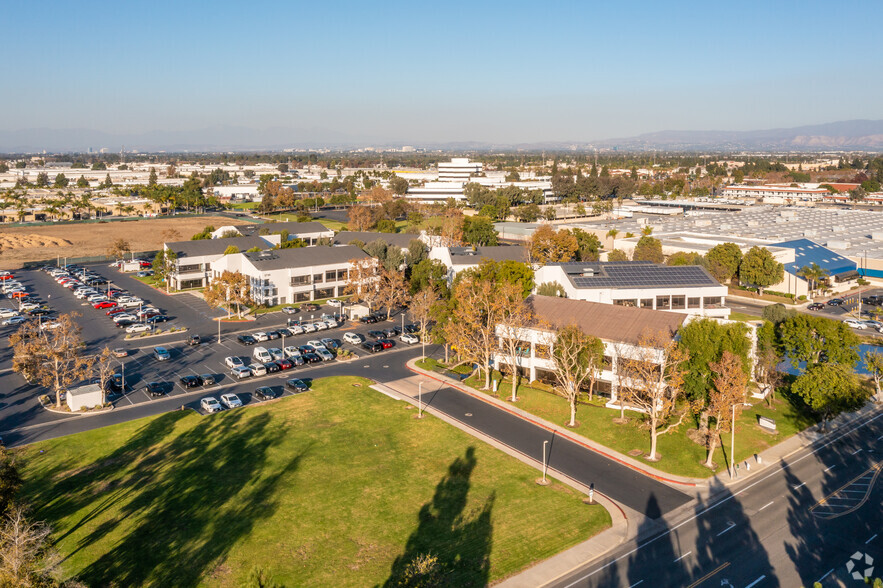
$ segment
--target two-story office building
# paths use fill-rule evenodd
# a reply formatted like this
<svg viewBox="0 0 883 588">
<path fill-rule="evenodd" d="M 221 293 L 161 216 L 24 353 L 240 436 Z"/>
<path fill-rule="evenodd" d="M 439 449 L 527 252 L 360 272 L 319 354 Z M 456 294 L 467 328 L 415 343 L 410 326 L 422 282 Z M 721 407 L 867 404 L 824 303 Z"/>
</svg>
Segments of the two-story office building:
<svg viewBox="0 0 883 588">
<path fill-rule="evenodd" d="M 171 286 L 176 289 L 198 288 L 206 286 L 212 263 L 224 257 L 228 248 L 235 247 L 240 253 L 256 247 L 262 250 L 270 249 L 279 243 L 279 235 L 260 236 L 194 240 L 164 243 L 164 248 L 175 253 L 177 257 L 175 269 L 169 277 Z"/>
<path fill-rule="evenodd" d="M 657 311 L 634 307 L 616 306 L 587 301 L 535 295 L 526 300 L 534 318 L 533 325 L 521 328 L 511 334 L 502 324 L 497 327 L 501 350 L 494 358 L 495 365 L 512 367 L 514 358 L 514 367 L 528 379 L 555 382 L 555 363 L 553 358 L 556 331 L 573 324 L 587 334 L 601 340 L 604 347 L 603 360 L 597 375 L 594 392 L 609 397 L 608 407 L 617 408 L 618 363 L 622 358 L 645 360 L 653 355 L 639 346 L 644 335 L 655 335 L 657 341 L 666 342 L 671 340 L 689 317 L 683 314 Z M 519 353 L 515 358 L 509 356 L 503 339 L 516 336 Z"/>
<path fill-rule="evenodd" d="M 718 318 L 728 318 L 731 309 L 725 305 L 727 288 L 716 280 L 702 266 L 669 266 L 646 262 L 573 262 L 550 264 L 536 270 L 535 282 L 538 286 L 545 283 L 556 283 L 562 286 L 567 298 L 625 307 L 631 307 Z"/>
<path fill-rule="evenodd" d="M 528 259 L 528 251 L 526 247 L 520 246 L 482 246 L 480 247 L 432 247 L 428 255 L 429 259 L 438 260 L 448 268 L 448 279 L 450 283 L 458 273 L 478 266 L 482 261 L 514 261 L 527 263 Z"/>
<path fill-rule="evenodd" d="M 219 238 L 223 235 L 235 232 L 242 236 L 260 236 L 280 233 L 287 230 L 289 240 L 297 238 L 301 239 L 309 245 L 316 245 L 320 239 L 330 239 L 334 237 L 334 232 L 319 222 L 277 222 L 275 223 L 257 223 L 221 226 L 212 233 L 212 238 Z"/>
<path fill-rule="evenodd" d="M 285 249 L 227 255 L 211 264 L 211 278 L 220 276 L 224 271 L 239 272 L 249 277 L 252 296 L 257 303 L 270 305 L 285 304 L 331 298 L 341 296 L 346 285 L 351 260 L 371 259 L 359 247 L 345 245 L 336 247 L 323 246 Z"/>
</svg>

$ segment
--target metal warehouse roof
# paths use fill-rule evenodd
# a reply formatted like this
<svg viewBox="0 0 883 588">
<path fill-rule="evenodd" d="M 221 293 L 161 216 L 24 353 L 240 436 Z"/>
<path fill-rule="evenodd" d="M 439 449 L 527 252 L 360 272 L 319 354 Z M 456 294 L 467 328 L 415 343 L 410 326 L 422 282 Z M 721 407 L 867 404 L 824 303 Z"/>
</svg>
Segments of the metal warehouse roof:
<svg viewBox="0 0 883 588">
<path fill-rule="evenodd" d="M 791 241 L 787 241 L 774 244 L 774 246 L 790 248 L 795 250 L 795 262 L 783 264 L 786 271 L 796 276 L 801 269 L 814 263 L 826 270 L 833 276 L 847 272 L 856 271 L 857 267 L 856 263 L 833 251 L 808 239 L 797 239 Z"/>
</svg>

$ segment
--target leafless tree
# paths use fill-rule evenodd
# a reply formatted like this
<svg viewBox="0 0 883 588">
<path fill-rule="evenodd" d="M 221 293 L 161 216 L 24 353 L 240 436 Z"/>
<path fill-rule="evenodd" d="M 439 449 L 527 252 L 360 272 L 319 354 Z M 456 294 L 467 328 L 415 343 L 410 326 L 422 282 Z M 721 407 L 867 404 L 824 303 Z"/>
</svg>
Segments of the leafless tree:
<svg viewBox="0 0 883 588">
<path fill-rule="evenodd" d="M 713 468 L 713 455 L 720 434 L 729 430 L 731 425 L 730 415 L 739 410 L 744 402 L 748 378 L 743 369 L 741 357 L 729 351 L 724 351 L 719 362 L 708 364 L 714 375 L 714 386 L 709 392 L 708 413 L 714 420 L 714 425 L 709 428 L 708 437 L 706 467 Z"/>
</svg>

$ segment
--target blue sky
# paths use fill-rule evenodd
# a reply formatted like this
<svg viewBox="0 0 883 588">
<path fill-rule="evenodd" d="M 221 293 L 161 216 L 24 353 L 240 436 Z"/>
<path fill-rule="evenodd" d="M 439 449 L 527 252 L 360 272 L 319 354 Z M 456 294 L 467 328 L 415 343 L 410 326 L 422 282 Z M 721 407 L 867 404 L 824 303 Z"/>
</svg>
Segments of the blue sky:
<svg viewBox="0 0 883 588">
<path fill-rule="evenodd" d="M 632 1 L 586 2 L 237 2 L 5 2 L 3 10 L 5 25 L 1 41 L 4 89 L 0 94 L 0 131 L 30 128 L 84 128 L 120 133 L 200 129 L 220 125 L 306 129 L 308 135 L 410 143 L 429 141 L 586 141 L 670 129 L 712 129 L 743 130 L 793 126 L 859 118 L 883 119 L 881 52 L 876 29 L 883 18 L 883 2 L 749 1 L 736 3 Z"/>
</svg>

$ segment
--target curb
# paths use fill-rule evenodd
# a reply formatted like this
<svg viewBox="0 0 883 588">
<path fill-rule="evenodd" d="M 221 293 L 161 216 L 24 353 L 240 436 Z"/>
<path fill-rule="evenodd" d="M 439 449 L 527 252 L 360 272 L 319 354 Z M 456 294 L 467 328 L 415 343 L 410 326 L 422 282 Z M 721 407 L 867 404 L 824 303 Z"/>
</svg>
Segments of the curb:
<svg viewBox="0 0 883 588">
<path fill-rule="evenodd" d="M 68 410 L 63 410 L 47 406 L 42 406 L 43 409 L 54 414 L 58 414 L 73 417 L 79 417 L 94 416 L 108 413 L 114 410 L 115 406 L 111 405 L 110 407 L 106 407 L 99 410 L 81 412 L 79 411 L 75 412 Z"/>
<path fill-rule="evenodd" d="M 440 378 L 413 365 L 413 361 L 409 361 L 406 367 L 411 371 L 428 377 L 444 384 L 481 401 L 494 406 L 516 417 L 555 434 L 607 458 L 617 462 L 648 477 L 670 484 L 674 484 L 691 487 L 698 487 L 702 485 L 695 482 L 682 481 L 664 477 L 647 471 L 616 456 L 593 447 L 563 432 L 514 411 L 504 405 L 500 405 L 472 392 Z"/>
</svg>

